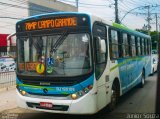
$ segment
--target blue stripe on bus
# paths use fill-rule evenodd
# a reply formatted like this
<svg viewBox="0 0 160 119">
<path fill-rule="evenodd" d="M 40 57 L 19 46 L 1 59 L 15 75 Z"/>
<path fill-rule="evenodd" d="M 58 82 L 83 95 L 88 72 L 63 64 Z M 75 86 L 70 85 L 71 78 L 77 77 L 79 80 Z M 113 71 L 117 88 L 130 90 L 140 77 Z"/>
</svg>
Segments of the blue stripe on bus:
<svg viewBox="0 0 160 119">
<path fill-rule="evenodd" d="M 93 85 L 94 77 L 94 75 L 91 75 L 89 78 L 82 82 L 73 86 L 66 86 L 60 87 L 44 86 L 40 86 L 28 85 L 22 83 L 22 81 L 21 83 L 17 77 L 16 80 L 18 86 L 20 90 L 23 90 L 29 93 L 42 94 L 44 94 L 43 89 L 45 89 L 45 87 L 48 91 L 47 95 L 48 94 L 72 94 L 84 89 L 86 87 L 90 85 Z"/>
</svg>

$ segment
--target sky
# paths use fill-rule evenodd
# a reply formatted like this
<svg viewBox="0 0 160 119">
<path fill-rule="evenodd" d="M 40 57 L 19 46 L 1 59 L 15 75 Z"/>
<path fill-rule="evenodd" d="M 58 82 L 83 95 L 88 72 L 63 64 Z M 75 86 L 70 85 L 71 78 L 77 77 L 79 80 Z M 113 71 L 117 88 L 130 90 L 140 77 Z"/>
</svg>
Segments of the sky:
<svg viewBox="0 0 160 119">
<path fill-rule="evenodd" d="M 150 7 L 151 16 L 152 20 L 151 21 L 151 25 L 152 29 L 150 30 L 155 30 L 155 14 L 152 13 L 159 13 L 160 16 L 160 6 L 156 7 L 154 6 L 160 5 L 160 0 L 118 0 L 119 14 L 119 19 L 123 19 L 121 18 L 129 11 L 130 11 L 123 20 L 122 22 L 123 24 L 124 25 L 132 29 L 141 29 L 144 25 L 145 23 L 147 26 L 146 18 L 147 20 L 147 12 L 148 12 L 146 8 L 142 7 L 139 9 L 137 7 L 149 5 L 153 7 Z M 18 20 L 6 18 L 1 18 L 3 17 L 22 18 L 24 18 L 28 16 L 28 12 L 27 9 L 23 9 L 28 7 L 27 6 L 27 0 L 0 0 L 0 11 L 1 9 L 0 16 L 0 33 L 3 33 L 10 34 L 14 32 L 15 32 L 15 24 Z M 114 22 L 115 17 L 114 6 L 114 0 L 79 0 L 79 12 L 91 13 L 104 19 L 111 22 Z M 76 4 L 75 0 L 57 0 L 59 1 L 67 3 L 75 6 Z M 14 5 L 17 5 L 23 7 L 23 8 L 18 8 Z M 160 22 L 160 18 L 158 18 L 159 23 Z M 138 9 L 132 10 L 134 8 L 136 8 Z"/>
</svg>

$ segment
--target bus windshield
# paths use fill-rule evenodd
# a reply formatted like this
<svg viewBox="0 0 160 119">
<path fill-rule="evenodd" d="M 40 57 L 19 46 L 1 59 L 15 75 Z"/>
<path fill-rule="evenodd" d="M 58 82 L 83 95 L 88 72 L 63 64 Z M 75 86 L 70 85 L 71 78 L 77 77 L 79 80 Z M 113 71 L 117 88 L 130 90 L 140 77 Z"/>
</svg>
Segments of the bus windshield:
<svg viewBox="0 0 160 119">
<path fill-rule="evenodd" d="M 18 71 L 19 75 L 31 75 L 35 76 L 39 75 L 39 76 L 43 75 L 54 76 L 74 76 L 83 75 L 91 72 L 92 68 L 91 57 L 91 53 L 90 38 L 89 34 L 85 33 L 82 33 L 78 34 L 64 34 L 58 35 L 38 36 L 22 37 L 18 38 L 18 52 L 19 50 L 18 57 Z"/>
</svg>

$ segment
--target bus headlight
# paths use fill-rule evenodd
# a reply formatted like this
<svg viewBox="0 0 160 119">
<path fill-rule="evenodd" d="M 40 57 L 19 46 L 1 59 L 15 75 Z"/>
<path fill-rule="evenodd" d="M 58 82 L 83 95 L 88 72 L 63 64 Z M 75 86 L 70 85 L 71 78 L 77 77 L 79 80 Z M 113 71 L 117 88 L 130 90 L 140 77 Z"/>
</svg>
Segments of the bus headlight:
<svg viewBox="0 0 160 119">
<path fill-rule="evenodd" d="M 72 93 L 71 98 L 75 100 L 76 99 L 78 98 L 77 94 L 73 94 Z"/>
<path fill-rule="evenodd" d="M 21 93 L 24 97 L 26 95 L 26 91 L 21 91 Z"/>
<path fill-rule="evenodd" d="M 21 95 L 26 96 L 27 94 L 27 92 L 23 90 L 19 89 L 17 90 L 19 91 Z"/>
<path fill-rule="evenodd" d="M 84 88 L 84 89 L 77 92 L 78 93 L 71 94 L 71 98 L 74 100 L 79 98 L 84 95 L 88 93 L 93 87 L 92 85 L 87 86 L 89 87 Z"/>
</svg>

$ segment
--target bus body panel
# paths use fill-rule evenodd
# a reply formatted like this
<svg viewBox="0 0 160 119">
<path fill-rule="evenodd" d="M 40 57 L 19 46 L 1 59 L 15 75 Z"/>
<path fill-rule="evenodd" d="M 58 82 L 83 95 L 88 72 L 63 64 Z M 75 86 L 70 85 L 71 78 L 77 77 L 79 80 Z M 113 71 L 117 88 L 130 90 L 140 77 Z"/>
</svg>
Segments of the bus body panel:
<svg viewBox="0 0 160 119">
<path fill-rule="evenodd" d="M 92 90 L 92 91 L 85 95 L 83 97 L 76 100 L 62 100 L 46 99 L 42 99 L 37 96 L 37 98 L 29 97 L 25 97 L 20 94 L 19 91 L 16 91 L 18 96 L 17 99 L 17 103 L 19 107 L 24 108 L 35 110 L 43 111 L 48 112 L 54 113 L 58 113 L 75 114 L 93 114 L 97 112 L 97 97 L 94 90 Z M 35 107 L 34 108 L 28 107 L 27 102 L 40 104 L 40 102 L 48 102 L 53 104 L 53 106 L 56 105 L 69 106 L 68 110 L 66 111 L 61 111 L 45 109 L 39 109 Z"/>
<path fill-rule="evenodd" d="M 121 81 L 122 89 L 123 94 L 134 87 L 134 86 L 138 85 L 141 81 L 141 77 L 143 69 L 145 72 L 145 77 L 147 77 L 150 73 L 150 66 L 151 68 L 150 61 L 150 56 L 143 56 L 145 57 L 141 56 L 143 57 L 137 57 L 133 58 L 123 59 L 118 60 L 119 69 L 119 73 Z"/>
<path fill-rule="evenodd" d="M 107 65 L 104 71 L 101 76 L 97 81 L 97 100 L 98 110 L 100 110 L 110 103 L 111 92 L 112 80 L 109 76 L 109 71 L 110 73 L 109 69 L 109 65 Z M 107 62 L 109 62 L 108 60 Z"/>
</svg>

